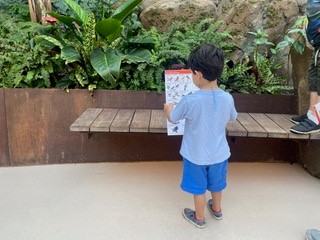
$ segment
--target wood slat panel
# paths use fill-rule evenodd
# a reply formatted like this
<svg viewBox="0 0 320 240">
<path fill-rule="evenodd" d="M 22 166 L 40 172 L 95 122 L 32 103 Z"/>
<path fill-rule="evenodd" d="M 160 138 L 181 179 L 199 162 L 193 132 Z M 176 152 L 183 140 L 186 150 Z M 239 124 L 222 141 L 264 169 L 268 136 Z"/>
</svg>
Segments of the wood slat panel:
<svg viewBox="0 0 320 240">
<path fill-rule="evenodd" d="M 230 136 L 235 136 L 246 137 L 248 134 L 247 130 L 236 120 L 237 121 L 229 121 L 227 125 L 227 135 Z"/>
<path fill-rule="evenodd" d="M 151 112 L 150 129 L 149 131 L 151 132 L 158 133 L 166 133 L 167 131 L 167 124 L 165 116 L 163 110 L 152 110 Z"/>
<path fill-rule="evenodd" d="M 283 116 L 287 121 L 288 122 L 283 122 L 288 126 L 289 134 L 289 139 L 309 139 L 310 135 L 308 134 L 300 134 L 294 133 L 290 131 L 290 128 L 295 125 L 295 124 L 290 121 L 290 119 L 294 116 L 296 115 L 284 114 L 282 114 Z"/>
<path fill-rule="evenodd" d="M 100 114 L 94 121 L 91 125 L 90 127 L 90 131 L 93 132 L 108 132 L 110 131 L 110 127 L 116 116 L 119 110 L 117 109 L 103 109 L 103 110 Z"/>
<path fill-rule="evenodd" d="M 135 112 L 132 122 L 130 126 L 130 132 L 149 132 L 149 128 L 151 115 L 151 109 L 137 109 Z"/>
<path fill-rule="evenodd" d="M 118 112 L 118 113 L 115 118 L 110 127 L 110 132 L 129 132 L 129 128 L 135 111 L 134 109 L 120 109 Z"/>
<path fill-rule="evenodd" d="M 90 126 L 92 123 L 102 111 L 104 109 L 100 108 L 88 108 L 74 121 L 70 127 L 70 131 L 76 131 L 85 132 L 89 132 L 90 128 Z"/>
<path fill-rule="evenodd" d="M 262 113 L 250 113 L 250 116 L 254 118 L 267 132 L 269 138 L 288 138 L 288 132 L 286 131 L 276 123 L 264 114 Z"/>
<path fill-rule="evenodd" d="M 248 132 L 248 137 L 267 137 L 268 135 L 266 131 L 247 113 L 238 113 L 238 117 L 237 118 L 238 120 L 241 124 Z"/>
</svg>

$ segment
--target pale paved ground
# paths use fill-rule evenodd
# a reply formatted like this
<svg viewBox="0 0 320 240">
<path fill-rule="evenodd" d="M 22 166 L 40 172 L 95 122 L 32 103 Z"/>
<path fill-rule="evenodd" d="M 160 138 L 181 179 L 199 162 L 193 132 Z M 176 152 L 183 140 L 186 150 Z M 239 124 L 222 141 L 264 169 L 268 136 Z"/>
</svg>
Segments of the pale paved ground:
<svg viewBox="0 0 320 240">
<path fill-rule="evenodd" d="M 283 163 L 230 163 L 228 187 L 225 191 L 223 201 L 224 219 L 220 221 L 214 220 L 207 214 L 207 227 L 199 230 L 183 219 L 181 213 L 183 207 L 193 207 L 193 198 L 179 189 L 181 162 L 141 162 L 139 163 L 111 163 L 56 165 L 0 168 L 0 240 L 106 240 L 121 239 L 140 240 L 180 240 L 207 239 L 230 240 L 287 240 L 304 239 L 305 231 L 309 228 L 320 228 L 320 180 L 311 176 L 297 164 L 291 165 Z"/>
</svg>

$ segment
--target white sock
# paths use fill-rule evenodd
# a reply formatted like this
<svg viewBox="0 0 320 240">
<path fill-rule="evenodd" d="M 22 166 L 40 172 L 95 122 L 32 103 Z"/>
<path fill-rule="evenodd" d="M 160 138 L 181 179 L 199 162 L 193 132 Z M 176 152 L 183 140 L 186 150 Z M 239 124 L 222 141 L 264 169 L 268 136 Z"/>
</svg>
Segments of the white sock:
<svg viewBox="0 0 320 240">
<path fill-rule="evenodd" d="M 308 110 L 307 117 L 308 115 L 308 119 L 312 120 L 314 123 L 319 124 L 318 118 L 315 116 L 314 115 L 312 111 L 310 110 Z"/>
<path fill-rule="evenodd" d="M 310 119 L 311 116 L 313 115 L 312 110 L 309 109 L 307 113 L 307 117 Z"/>
</svg>

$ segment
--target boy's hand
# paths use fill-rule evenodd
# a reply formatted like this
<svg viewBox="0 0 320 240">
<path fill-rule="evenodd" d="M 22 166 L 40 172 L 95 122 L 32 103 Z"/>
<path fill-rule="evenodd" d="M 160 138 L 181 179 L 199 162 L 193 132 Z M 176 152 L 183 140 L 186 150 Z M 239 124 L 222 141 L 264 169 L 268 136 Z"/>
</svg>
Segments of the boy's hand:
<svg viewBox="0 0 320 240">
<path fill-rule="evenodd" d="M 172 123 L 171 119 L 170 118 L 170 114 L 172 111 L 174 107 L 172 104 L 169 104 L 165 103 L 164 106 L 164 111 L 165 117 L 166 117 L 168 121 Z"/>
</svg>

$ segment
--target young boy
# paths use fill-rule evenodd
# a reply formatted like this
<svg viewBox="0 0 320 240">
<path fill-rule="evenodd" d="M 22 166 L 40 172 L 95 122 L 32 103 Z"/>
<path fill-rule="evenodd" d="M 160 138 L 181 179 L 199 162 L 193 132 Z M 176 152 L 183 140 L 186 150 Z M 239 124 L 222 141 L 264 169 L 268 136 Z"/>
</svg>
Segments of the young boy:
<svg viewBox="0 0 320 240">
<path fill-rule="evenodd" d="M 204 210 L 206 203 L 206 198 L 205 194 L 207 189 L 211 192 L 212 199 L 208 199 L 207 206 L 212 216 L 216 219 L 222 219 L 221 202 L 222 191 L 226 186 L 226 175 L 230 151 L 226 137 L 226 126 L 229 120 L 236 120 L 237 114 L 232 96 L 218 87 L 217 80 L 222 74 L 224 63 L 224 55 L 223 51 L 212 44 L 206 44 L 198 47 L 191 53 L 188 60 L 188 64 L 192 71 L 194 84 L 199 87 L 200 90 L 190 95 L 184 96 L 173 110 L 173 105 L 168 104 L 164 104 L 164 112 L 169 122 L 176 122 L 185 118 L 185 130 L 180 151 L 183 158 L 183 173 L 181 185 L 182 190 L 194 195 L 194 199 L 195 211 L 188 208 L 183 209 L 183 215 L 186 219 L 199 228 L 203 228 L 206 224 L 204 214 Z"/>
</svg>

